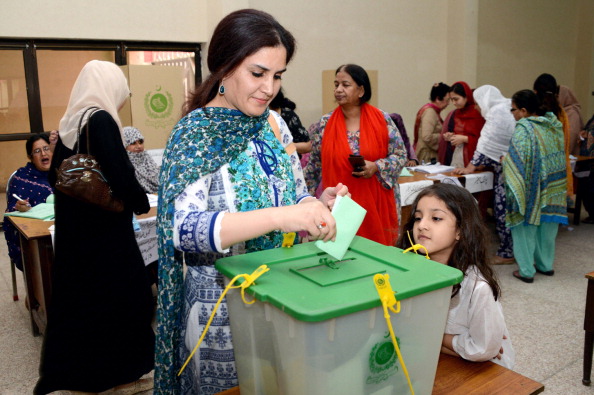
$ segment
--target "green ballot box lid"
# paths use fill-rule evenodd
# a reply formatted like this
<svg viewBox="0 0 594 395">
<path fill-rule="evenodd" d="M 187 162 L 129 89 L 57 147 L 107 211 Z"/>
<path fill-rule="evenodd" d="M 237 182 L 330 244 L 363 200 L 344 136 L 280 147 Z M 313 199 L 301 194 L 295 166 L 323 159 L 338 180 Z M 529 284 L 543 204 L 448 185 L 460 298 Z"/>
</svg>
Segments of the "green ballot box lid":
<svg viewBox="0 0 594 395">
<path fill-rule="evenodd" d="M 320 250 L 312 243 L 303 243 L 290 248 L 280 248 L 222 258 L 216 261 L 216 267 L 222 274 L 231 279 L 240 274 L 250 274 L 263 264 L 267 265 L 270 270 L 257 279 L 245 292 L 260 301 L 269 303 L 300 321 L 317 322 L 376 307 L 381 305 L 373 279 L 376 273 L 388 274 L 390 283 L 398 301 L 460 283 L 463 277 L 462 272 L 454 268 L 429 260 L 423 255 L 419 255 L 412 252 L 403 253 L 401 249 L 385 246 L 361 237 L 356 236 L 342 260 L 338 261 Z"/>
</svg>

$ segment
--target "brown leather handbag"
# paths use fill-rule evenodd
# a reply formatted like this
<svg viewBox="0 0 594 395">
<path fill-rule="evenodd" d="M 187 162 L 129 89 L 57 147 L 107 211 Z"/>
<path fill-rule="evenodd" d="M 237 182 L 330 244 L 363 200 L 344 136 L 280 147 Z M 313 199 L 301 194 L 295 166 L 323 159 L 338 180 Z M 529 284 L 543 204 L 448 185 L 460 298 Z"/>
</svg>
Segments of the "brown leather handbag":
<svg viewBox="0 0 594 395">
<path fill-rule="evenodd" d="M 100 166 L 90 151 L 89 122 L 92 115 L 99 108 L 91 108 L 86 111 L 93 110 L 89 117 L 85 128 L 87 143 L 87 154 L 79 154 L 79 142 L 80 138 L 82 121 L 86 112 L 81 117 L 77 133 L 76 154 L 64 160 L 57 170 L 57 179 L 55 188 L 61 192 L 75 199 L 97 206 L 102 209 L 113 212 L 122 212 L 124 209 L 124 205 L 121 199 L 114 197 L 111 189 L 101 170 Z"/>
</svg>

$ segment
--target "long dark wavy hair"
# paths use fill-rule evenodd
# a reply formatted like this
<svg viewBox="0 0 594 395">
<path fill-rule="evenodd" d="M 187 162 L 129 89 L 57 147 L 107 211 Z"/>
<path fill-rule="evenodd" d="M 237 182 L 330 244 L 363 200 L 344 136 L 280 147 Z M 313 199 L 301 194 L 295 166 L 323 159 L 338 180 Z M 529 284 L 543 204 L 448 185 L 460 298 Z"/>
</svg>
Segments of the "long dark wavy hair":
<svg viewBox="0 0 594 395">
<path fill-rule="evenodd" d="M 288 64 L 292 58 L 295 51 L 296 43 L 294 37 L 268 13 L 253 9 L 243 9 L 231 13 L 221 20 L 215 29 L 209 45 L 207 63 L 210 74 L 195 90 L 185 104 L 183 110 L 183 116 L 196 109 L 203 107 L 216 96 L 219 85 L 223 78 L 233 72 L 245 58 L 252 55 L 263 48 L 283 46 L 286 50 L 286 63 Z"/>
<path fill-rule="evenodd" d="M 500 296 L 501 290 L 494 272 L 489 264 L 489 236 L 475 199 L 466 189 L 452 184 L 438 183 L 424 189 L 418 194 L 412 206 L 410 218 L 403 218 L 403 225 L 401 234 L 396 247 L 403 249 L 411 247 L 408 235 L 409 233 L 414 244 L 413 228 L 415 224 L 415 213 L 418 203 L 423 197 L 432 196 L 444 202 L 449 210 L 453 213 L 456 219 L 456 226 L 460 233 L 460 237 L 453 250 L 447 265 L 456 268 L 466 274 L 469 267 L 474 266 L 478 269 L 490 287 L 496 301 Z M 460 283 L 454 287 L 452 296 L 456 295 L 460 288 Z M 424 249 L 420 249 L 418 253 L 424 253 Z"/>
</svg>

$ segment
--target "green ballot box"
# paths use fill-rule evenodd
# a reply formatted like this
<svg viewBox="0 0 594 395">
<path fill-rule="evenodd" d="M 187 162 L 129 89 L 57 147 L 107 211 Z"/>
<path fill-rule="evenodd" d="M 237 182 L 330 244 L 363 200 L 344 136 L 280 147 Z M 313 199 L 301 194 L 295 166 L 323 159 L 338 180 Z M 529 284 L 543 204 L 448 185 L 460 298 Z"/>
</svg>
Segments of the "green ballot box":
<svg viewBox="0 0 594 395">
<path fill-rule="evenodd" d="M 373 279 L 376 273 L 388 274 L 390 284 L 402 306 L 399 314 L 389 313 L 401 352 L 416 394 L 431 394 L 453 285 L 459 283 L 464 275 L 458 270 L 429 260 L 412 252 L 404 254 L 400 249 L 385 246 L 357 236 L 341 261 L 336 261 L 310 243 L 218 259 L 216 267 L 228 280 L 239 274 L 250 274 L 264 263 L 271 269 L 257 279 L 246 291 L 246 298 L 257 299 L 254 304 L 244 304 L 239 289 L 230 289 L 227 298 L 241 395 L 364 394 L 410 394 L 407 381 L 391 340 L 381 304 Z"/>
</svg>

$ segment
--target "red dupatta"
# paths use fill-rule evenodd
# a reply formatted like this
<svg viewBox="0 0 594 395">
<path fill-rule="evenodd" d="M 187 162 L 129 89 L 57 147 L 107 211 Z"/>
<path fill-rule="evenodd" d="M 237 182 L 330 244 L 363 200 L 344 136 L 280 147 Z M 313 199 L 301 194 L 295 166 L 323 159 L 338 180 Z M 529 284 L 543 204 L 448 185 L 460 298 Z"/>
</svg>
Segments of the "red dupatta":
<svg viewBox="0 0 594 395">
<path fill-rule="evenodd" d="M 475 103 L 472 90 L 464 81 L 459 81 L 453 84 L 460 84 L 463 86 L 466 96 L 467 101 L 465 107 L 457 110 L 454 114 L 454 134 L 460 134 L 468 137 L 468 142 L 465 143 L 463 151 L 464 155 L 464 166 L 468 165 L 474 154 L 482 128 L 485 123 L 485 121 L 480 112 L 480 110 L 475 109 Z"/>
<path fill-rule="evenodd" d="M 346 125 L 343 111 L 339 106 L 334 111 L 327 123 L 323 134 L 321 151 L 322 167 L 322 180 L 326 186 L 336 185 L 340 182 L 348 186 L 351 198 L 368 211 L 357 235 L 358 235 L 385 245 L 394 246 L 397 235 L 398 225 L 395 200 L 393 190 L 384 188 L 375 175 L 370 178 L 357 178 L 352 175 L 353 169 L 348 159 L 349 155 L 353 154 L 348 142 Z M 359 141 L 359 154 L 369 161 L 375 161 L 388 156 L 388 144 L 389 140 L 387 124 L 383 113 L 376 108 L 366 103 L 361 106 Z"/>
</svg>

